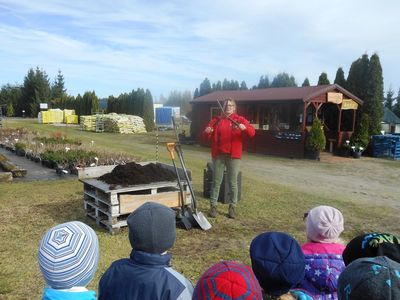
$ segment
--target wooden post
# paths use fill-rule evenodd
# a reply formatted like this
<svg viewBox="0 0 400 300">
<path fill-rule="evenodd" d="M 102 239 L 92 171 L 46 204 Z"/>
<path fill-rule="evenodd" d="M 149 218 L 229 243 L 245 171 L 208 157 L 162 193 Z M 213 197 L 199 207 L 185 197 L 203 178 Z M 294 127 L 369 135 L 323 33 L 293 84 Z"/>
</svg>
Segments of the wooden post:
<svg viewBox="0 0 400 300">
<path fill-rule="evenodd" d="M 342 111 L 340 105 L 337 105 L 337 106 L 339 110 L 338 125 L 338 132 L 342 131 L 341 130 L 341 119 Z"/>
<path fill-rule="evenodd" d="M 356 109 L 354 109 L 353 112 L 353 120 L 352 131 L 354 134 L 355 128 L 356 114 Z"/>
</svg>

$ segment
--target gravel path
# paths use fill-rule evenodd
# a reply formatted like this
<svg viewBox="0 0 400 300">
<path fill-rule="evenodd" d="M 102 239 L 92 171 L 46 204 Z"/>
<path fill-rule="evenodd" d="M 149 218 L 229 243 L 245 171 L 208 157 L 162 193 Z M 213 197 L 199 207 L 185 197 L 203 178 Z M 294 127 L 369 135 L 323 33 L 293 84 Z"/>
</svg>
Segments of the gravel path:
<svg viewBox="0 0 400 300">
<path fill-rule="evenodd" d="M 21 168 L 27 170 L 27 176 L 20 178 L 13 178 L 13 182 L 20 182 L 40 180 L 52 180 L 65 179 L 71 177 L 77 178 L 76 176 L 68 174 L 64 175 L 58 175 L 55 170 L 44 167 L 39 163 L 34 162 L 24 157 L 18 156 L 11 152 L 4 149 L 5 148 L 0 148 L 0 154 L 6 156 L 9 161 Z"/>
</svg>

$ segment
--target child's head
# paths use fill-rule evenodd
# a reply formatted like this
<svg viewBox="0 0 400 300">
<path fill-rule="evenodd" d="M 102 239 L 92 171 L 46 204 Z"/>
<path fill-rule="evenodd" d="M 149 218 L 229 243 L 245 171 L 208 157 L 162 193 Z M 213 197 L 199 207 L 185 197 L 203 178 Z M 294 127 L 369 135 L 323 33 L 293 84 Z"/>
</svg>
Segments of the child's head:
<svg viewBox="0 0 400 300">
<path fill-rule="evenodd" d="M 385 256 L 391 259 L 400 263 L 400 240 L 395 236 L 391 234 L 387 233 L 369 233 L 360 235 L 352 239 L 347 245 L 343 253 L 343 258 L 345 265 L 349 264 L 353 261 L 359 258 L 364 257 L 368 257 Z"/>
<path fill-rule="evenodd" d="M 306 228 L 307 236 L 308 240 L 315 242 L 326 243 L 334 243 L 338 241 L 340 235 L 344 229 L 344 221 L 342 213 L 337 209 L 333 207 L 329 206 L 317 206 L 309 211 L 306 220 Z"/>
<path fill-rule="evenodd" d="M 265 293 L 275 296 L 279 296 L 285 294 L 292 288 L 298 285 L 304 279 L 305 273 L 305 258 L 298 242 L 286 233 L 276 232 L 267 232 L 259 235 L 251 241 L 250 250 L 250 255 L 252 263 L 252 268 L 259 282 Z"/>
<path fill-rule="evenodd" d="M 93 278 L 97 267 L 99 256 L 99 245 L 97 236 L 93 229 L 81 222 L 77 221 L 65 223 L 56 226 L 47 231 L 40 243 L 38 253 L 39 266 L 44 278 L 49 286 L 54 289 L 69 289 L 73 287 L 85 287 Z"/>
<path fill-rule="evenodd" d="M 250 267 L 244 265 L 239 263 L 226 261 L 222 261 L 210 267 L 201 277 L 194 290 L 193 296 L 192 300 L 203 300 L 224 299 L 228 300 L 232 299 L 255 300 L 262 300 L 262 295 L 260 287 Z"/>
<path fill-rule="evenodd" d="M 176 225 L 175 220 L 176 216 L 174 211 L 170 208 L 164 205 L 153 202 L 146 202 L 130 214 L 127 220 L 129 231 L 129 239 L 133 249 L 149 253 L 160 254 L 170 249 L 174 244 L 176 236 Z"/>
<path fill-rule="evenodd" d="M 360 258 L 350 263 L 340 275 L 338 281 L 338 300 L 360 300 L 364 299 L 373 300 L 389 300 L 400 299 L 400 264 L 384 256 L 377 256 L 379 257 Z"/>
</svg>

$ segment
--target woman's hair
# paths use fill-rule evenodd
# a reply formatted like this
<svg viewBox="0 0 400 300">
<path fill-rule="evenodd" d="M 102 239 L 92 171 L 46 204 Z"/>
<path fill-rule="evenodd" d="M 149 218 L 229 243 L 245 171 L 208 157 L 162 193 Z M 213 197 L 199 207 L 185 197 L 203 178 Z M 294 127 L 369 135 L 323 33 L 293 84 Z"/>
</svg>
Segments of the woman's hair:
<svg viewBox="0 0 400 300">
<path fill-rule="evenodd" d="M 228 97 L 224 99 L 224 110 L 228 101 L 229 102 L 234 105 L 234 106 L 236 110 L 237 104 L 236 106 L 236 101 L 232 98 L 230 97 Z"/>
</svg>

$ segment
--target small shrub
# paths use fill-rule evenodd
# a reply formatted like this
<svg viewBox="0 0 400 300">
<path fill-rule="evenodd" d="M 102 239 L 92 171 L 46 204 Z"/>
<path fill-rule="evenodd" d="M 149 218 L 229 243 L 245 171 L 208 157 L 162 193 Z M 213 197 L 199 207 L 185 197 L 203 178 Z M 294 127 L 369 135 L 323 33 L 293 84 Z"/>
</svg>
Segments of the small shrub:
<svg viewBox="0 0 400 300">
<path fill-rule="evenodd" d="M 320 151 L 324 149 L 326 144 L 326 140 L 323 129 L 322 130 L 322 125 L 319 119 L 315 118 L 312 125 L 310 132 L 306 139 L 306 147 L 308 150 L 315 151 Z"/>
</svg>

